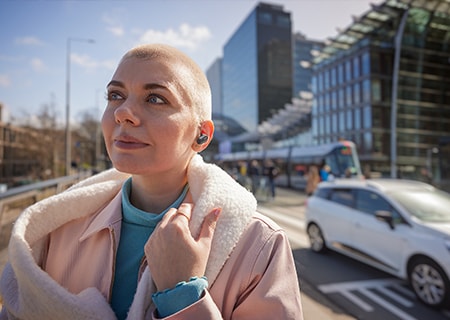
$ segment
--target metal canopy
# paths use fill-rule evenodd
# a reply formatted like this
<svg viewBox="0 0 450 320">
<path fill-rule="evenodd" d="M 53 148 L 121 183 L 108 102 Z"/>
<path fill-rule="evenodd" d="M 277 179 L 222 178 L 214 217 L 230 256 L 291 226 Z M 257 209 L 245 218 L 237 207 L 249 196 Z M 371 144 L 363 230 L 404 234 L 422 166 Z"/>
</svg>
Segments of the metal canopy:
<svg viewBox="0 0 450 320">
<path fill-rule="evenodd" d="M 431 28 L 442 30 L 449 32 L 450 26 L 444 22 L 439 23 L 439 16 L 446 17 L 450 16 L 450 0 L 387 0 L 379 5 L 371 4 L 371 8 L 360 16 L 354 16 L 352 24 L 342 31 L 334 38 L 328 38 L 325 42 L 325 46 L 319 55 L 314 59 L 314 63 L 317 64 L 344 50 L 350 49 L 354 44 L 380 29 L 389 27 L 389 21 L 399 19 L 404 11 L 409 8 L 421 9 L 431 13 L 434 17 L 433 21 L 430 25 Z M 394 33 L 386 33 L 386 37 L 392 37 Z"/>
</svg>

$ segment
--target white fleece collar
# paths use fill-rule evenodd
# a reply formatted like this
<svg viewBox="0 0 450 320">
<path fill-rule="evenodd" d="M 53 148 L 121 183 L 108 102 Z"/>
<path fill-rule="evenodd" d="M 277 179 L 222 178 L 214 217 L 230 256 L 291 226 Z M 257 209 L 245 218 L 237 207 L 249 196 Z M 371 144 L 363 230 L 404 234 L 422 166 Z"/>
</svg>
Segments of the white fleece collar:
<svg viewBox="0 0 450 320">
<path fill-rule="evenodd" d="M 205 163 L 200 155 L 195 155 L 191 161 L 188 171 L 188 180 L 195 205 L 190 226 L 194 236 L 198 235 L 204 217 L 214 208 L 222 208 L 222 212 L 216 227 L 206 273 L 211 285 L 213 283 L 225 262 L 234 248 L 240 237 L 256 210 L 256 200 L 252 194 L 232 179 L 232 177 L 215 165 Z M 14 261 L 22 261 L 30 259 L 29 247 L 44 236 L 69 221 L 97 211 L 114 197 L 129 175 L 121 173 L 114 169 L 111 169 L 89 178 L 75 185 L 66 191 L 55 196 L 43 200 L 25 210 L 16 222 L 12 234 L 9 251 L 11 263 L 14 267 Z"/>
</svg>

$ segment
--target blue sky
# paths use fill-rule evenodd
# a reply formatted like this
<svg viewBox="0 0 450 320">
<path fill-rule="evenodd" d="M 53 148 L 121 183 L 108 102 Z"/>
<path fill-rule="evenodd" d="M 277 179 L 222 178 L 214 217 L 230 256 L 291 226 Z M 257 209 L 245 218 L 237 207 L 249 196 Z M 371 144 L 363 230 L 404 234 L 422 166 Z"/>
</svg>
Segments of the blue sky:
<svg viewBox="0 0 450 320">
<path fill-rule="evenodd" d="M 94 44 L 75 40 L 71 41 L 71 55 L 70 100 L 72 121 L 78 121 L 83 113 L 88 112 L 99 117 L 105 105 L 104 92 L 116 65 L 122 55 L 132 46 L 145 42 L 163 42 L 177 47 L 192 57 L 205 71 L 222 53 L 223 46 L 259 1 L 255 0 L 114 0 L 71 1 L 45 0 L 0 0 L 0 103 L 7 107 L 3 119 L 22 118 L 38 114 L 44 105 L 52 105 L 62 122 L 65 118 L 65 111 L 67 38 L 94 39 Z M 265 0 L 264 2 L 282 5 L 286 11 L 291 12 L 294 32 L 301 32 L 311 39 L 322 40 L 337 35 L 337 28 L 343 29 L 351 24 L 352 16 L 358 16 L 370 9 L 370 3 L 380 3 L 382 0 Z"/>
</svg>

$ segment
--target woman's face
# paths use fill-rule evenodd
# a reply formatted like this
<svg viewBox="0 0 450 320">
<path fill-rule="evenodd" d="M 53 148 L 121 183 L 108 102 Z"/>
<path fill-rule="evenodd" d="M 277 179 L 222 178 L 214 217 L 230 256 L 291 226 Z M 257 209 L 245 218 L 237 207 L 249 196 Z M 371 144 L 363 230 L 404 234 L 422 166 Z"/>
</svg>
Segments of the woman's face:
<svg viewBox="0 0 450 320">
<path fill-rule="evenodd" d="M 108 102 L 102 118 L 102 126 L 107 150 L 115 168 L 123 172 L 146 175 L 150 174 L 179 173 L 184 172 L 190 159 L 195 152 L 192 148 L 199 133 L 199 124 L 192 106 L 190 96 L 186 90 L 195 90 L 192 83 L 188 83 L 191 77 L 187 76 L 187 69 L 175 61 L 169 61 L 158 58 L 147 60 L 131 57 L 121 61 L 107 88 L 107 98 Z"/>
</svg>

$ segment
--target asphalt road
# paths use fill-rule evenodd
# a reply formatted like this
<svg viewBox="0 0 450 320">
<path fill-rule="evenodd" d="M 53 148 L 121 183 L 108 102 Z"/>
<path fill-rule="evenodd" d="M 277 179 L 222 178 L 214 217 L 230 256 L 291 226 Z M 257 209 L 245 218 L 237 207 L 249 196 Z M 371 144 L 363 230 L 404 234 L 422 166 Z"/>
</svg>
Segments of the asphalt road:
<svg viewBox="0 0 450 320">
<path fill-rule="evenodd" d="M 257 193 L 257 197 L 259 201 L 258 210 L 270 217 L 286 230 L 291 243 L 296 264 L 301 291 L 305 320 L 365 319 L 372 320 L 441 320 L 450 319 L 450 310 L 434 310 L 420 303 L 409 288 L 406 282 L 334 252 L 319 254 L 312 252 L 309 248 L 309 242 L 305 232 L 304 214 L 306 197 L 304 193 L 298 191 L 286 189 L 277 189 L 277 196 L 272 200 L 268 200 L 263 196 Z"/>
</svg>

